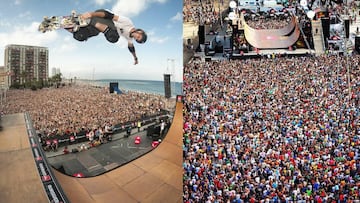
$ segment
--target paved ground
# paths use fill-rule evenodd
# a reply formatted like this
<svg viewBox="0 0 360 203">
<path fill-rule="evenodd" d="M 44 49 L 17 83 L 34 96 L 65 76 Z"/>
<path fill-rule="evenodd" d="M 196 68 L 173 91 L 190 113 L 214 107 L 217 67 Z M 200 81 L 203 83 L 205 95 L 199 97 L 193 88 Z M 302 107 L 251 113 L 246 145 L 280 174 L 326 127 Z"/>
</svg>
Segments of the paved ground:
<svg viewBox="0 0 360 203">
<path fill-rule="evenodd" d="M 153 149 L 151 145 L 152 143 L 152 138 L 146 135 L 147 131 L 142 131 L 138 133 L 133 133 L 130 137 L 124 138 L 123 136 L 110 142 L 89 149 L 81 152 L 76 153 L 64 154 L 56 156 L 48 157 L 48 162 L 55 168 L 70 176 L 78 173 L 82 173 L 86 177 L 96 176 L 123 165 L 149 152 Z M 141 137 L 141 144 L 135 144 L 134 140 L 136 136 Z M 78 144 L 74 145 L 70 145 L 70 148 L 75 148 Z M 117 134 L 117 138 L 122 135 Z M 83 143 L 87 145 L 89 143 Z"/>
<path fill-rule="evenodd" d="M 141 135 L 146 134 L 146 130 L 150 125 L 154 125 L 154 123 L 150 123 L 150 124 L 142 126 L 139 131 L 144 133 L 138 133 L 138 129 L 137 128 L 133 128 L 131 132 L 131 134 L 129 138 L 126 139 L 134 138 L 137 135 Z M 46 157 L 51 158 L 57 156 L 63 155 L 64 146 L 60 147 L 55 151 L 49 151 L 45 152 Z M 89 146 L 89 142 L 81 142 L 79 143 L 74 144 L 70 145 L 67 145 L 69 152 L 70 152 L 74 149 L 79 149 L 82 144 L 84 144 L 87 146 Z M 112 141 L 117 141 L 126 137 L 126 132 L 122 132 L 120 133 L 116 133 L 112 135 Z M 174 103 L 175 105 L 175 102 Z"/>
</svg>

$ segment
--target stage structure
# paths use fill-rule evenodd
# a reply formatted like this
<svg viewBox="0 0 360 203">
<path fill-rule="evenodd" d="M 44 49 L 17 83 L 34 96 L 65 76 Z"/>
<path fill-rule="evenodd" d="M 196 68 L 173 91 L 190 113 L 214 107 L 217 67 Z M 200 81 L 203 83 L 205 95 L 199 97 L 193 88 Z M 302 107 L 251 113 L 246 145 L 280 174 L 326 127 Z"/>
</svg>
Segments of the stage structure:
<svg viewBox="0 0 360 203">
<path fill-rule="evenodd" d="M 164 84 L 165 94 L 165 98 L 171 98 L 171 90 L 170 79 L 171 75 L 169 74 L 164 74 Z"/>
<path fill-rule="evenodd" d="M 175 87 L 175 82 L 171 82 L 171 81 L 175 81 L 175 59 L 169 59 L 171 58 L 167 59 L 167 66 L 166 71 L 164 74 L 164 82 L 165 96 L 166 98 L 170 98 L 172 97 L 172 93 L 171 90 L 175 91 L 176 85 Z"/>
<path fill-rule="evenodd" d="M 110 95 L 111 93 L 122 94 L 122 92 L 118 87 L 118 82 L 110 82 L 109 85 L 109 89 Z"/>
</svg>

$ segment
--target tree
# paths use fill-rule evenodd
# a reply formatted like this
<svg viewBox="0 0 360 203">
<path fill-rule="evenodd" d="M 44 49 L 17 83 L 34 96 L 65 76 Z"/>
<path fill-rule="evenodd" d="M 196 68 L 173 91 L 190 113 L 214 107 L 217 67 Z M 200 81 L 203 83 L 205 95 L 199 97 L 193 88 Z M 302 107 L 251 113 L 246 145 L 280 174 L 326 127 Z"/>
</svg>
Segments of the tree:
<svg viewBox="0 0 360 203">
<path fill-rule="evenodd" d="M 51 83 L 52 82 L 58 87 L 59 87 L 62 80 L 62 75 L 63 74 L 59 73 L 57 74 L 56 74 L 49 79 L 51 79 Z"/>
</svg>

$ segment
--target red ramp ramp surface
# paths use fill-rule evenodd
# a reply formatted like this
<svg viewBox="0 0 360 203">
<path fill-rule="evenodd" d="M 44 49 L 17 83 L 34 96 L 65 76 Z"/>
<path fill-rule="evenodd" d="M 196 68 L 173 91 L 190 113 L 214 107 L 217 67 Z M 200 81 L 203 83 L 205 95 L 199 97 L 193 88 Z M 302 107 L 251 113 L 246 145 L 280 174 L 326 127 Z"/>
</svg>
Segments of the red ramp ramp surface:
<svg viewBox="0 0 360 203">
<path fill-rule="evenodd" d="M 294 16 L 291 21 L 288 25 L 283 28 L 279 29 L 255 29 L 249 26 L 248 25 L 245 20 L 241 19 L 244 25 L 244 31 L 246 40 L 254 47 L 262 49 L 268 49 L 287 48 L 295 43 L 299 39 L 300 35 L 300 30 Z"/>
</svg>

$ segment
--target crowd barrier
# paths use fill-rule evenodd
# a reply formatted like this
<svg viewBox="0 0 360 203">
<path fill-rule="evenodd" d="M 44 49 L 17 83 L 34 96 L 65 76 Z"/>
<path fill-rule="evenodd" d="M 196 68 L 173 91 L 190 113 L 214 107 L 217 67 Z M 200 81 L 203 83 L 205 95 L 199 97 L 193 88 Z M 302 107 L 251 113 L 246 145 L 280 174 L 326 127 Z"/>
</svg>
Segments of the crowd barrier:
<svg viewBox="0 0 360 203">
<path fill-rule="evenodd" d="M 41 145 L 37 138 L 35 130 L 33 127 L 32 122 L 28 113 L 24 114 L 28 136 L 31 147 L 33 154 L 34 160 L 36 165 L 44 187 L 44 189 L 47 195 L 49 202 L 54 203 L 68 203 L 69 201 L 66 196 L 60 185 L 57 181 L 56 178 L 52 172 L 51 167 L 48 163 L 45 155 Z"/>
<path fill-rule="evenodd" d="M 38 135 L 40 138 L 42 146 L 45 146 L 50 145 L 53 143 L 57 145 L 57 147 L 61 147 L 79 143 L 85 142 L 89 140 L 87 136 L 88 131 L 86 130 L 82 130 L 81 132 L 61 135 L 56 135 L 49 137 L 44 136 L 40 132 Z M 121 133 L 125 132 L 130 126 L 133 130 L 133 128 L 137 128 L 137 121 L 133 121 L 125 123 L 114 125 L 111 133 L 109 134 Z M 169 112 L 165 111 L 162 111 L 159 115 L 151 117 L 148 117 L 141 120 L 141 125 L 144 126 L 157 121 L 162 120 L 167 120 Z M 98 135 L 94 135 L 94 139 L 98 139 Z"/>
</svg>

